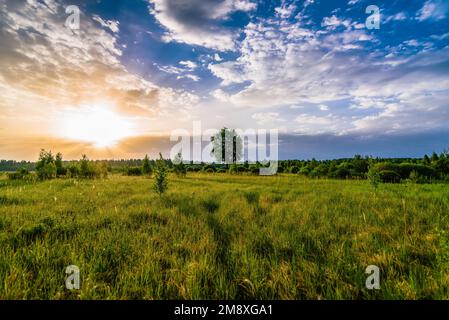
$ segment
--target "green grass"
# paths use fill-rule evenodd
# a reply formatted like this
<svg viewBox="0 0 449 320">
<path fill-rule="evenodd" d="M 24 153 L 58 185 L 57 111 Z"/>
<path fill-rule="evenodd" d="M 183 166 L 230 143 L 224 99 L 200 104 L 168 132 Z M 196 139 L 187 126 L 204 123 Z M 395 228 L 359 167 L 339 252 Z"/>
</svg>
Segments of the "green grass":
<svg viewBox="0 0 449 320">
<path fill-rule="evenodd" d="M 0 180 L 0 299 L 318 299 L 449 299 L 449 189 L 447 185 L 381 185 L 376 192 L 366 181 L 313 180 L 291 175 L 264 177 L 195 174 L 179 179 L 170 175 L 168 192 L 161 198 L 152 192 L 152 179 L 116 176 L 94 181 L 58 180 L 34 183 Z M 65 288 L 65 267 L 74 264 L 81 270 L 81 290 L 70 291 Z M 381 269 L 381 289 L 372 291 L 365 288 L 365 268 L 373 263 Z"/>
</svg>

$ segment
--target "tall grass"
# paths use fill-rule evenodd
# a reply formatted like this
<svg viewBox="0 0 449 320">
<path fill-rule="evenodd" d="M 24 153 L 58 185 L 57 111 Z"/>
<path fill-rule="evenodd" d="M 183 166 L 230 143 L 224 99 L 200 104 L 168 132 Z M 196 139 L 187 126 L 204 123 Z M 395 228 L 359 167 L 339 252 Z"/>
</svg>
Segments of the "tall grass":
<svg viewBox="0 0 449 320">
<path fill-rule="evenodd" d="M 180 179 L 170 175 L 170 189 L 161 198 L 152 191 L 152 180 L 141 177 L 112 176 L 104 180 L 55 180 L 35 183 L 0 180 L 0 299 L 321 299 L 449 299 L 449 190 L 445 185 L 382 184 L 375 190 L 365 181 L 310 180 L 291 175 L 269 177 L 193 174 Z M 81 290 L 68 291 L 65 287 L 65 267 L 76 264 L 81 270 Z M 381 271 L 381 290 L 365 289 L 365 270 L 368 265 L 377 265 Z"/>
</svg>

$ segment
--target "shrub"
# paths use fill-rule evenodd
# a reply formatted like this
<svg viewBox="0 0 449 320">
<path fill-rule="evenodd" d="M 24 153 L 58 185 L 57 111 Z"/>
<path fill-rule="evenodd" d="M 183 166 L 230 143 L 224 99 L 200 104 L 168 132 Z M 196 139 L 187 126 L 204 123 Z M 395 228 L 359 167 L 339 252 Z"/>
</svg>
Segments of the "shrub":
<svg viewBox="0 0 449 320">
<path fill-rule="evenodd" d="M 203 167 L 202 170 L 202 171 L 207 173 L 211 173 L 215 172 L 215 168 L 211 165 L 207 165 Z"/>
<path fill-rule="evenodd" d="M 426 183 L 428 182 L 428 178 L 425 177 L 420 174 L 416 171 L 412 171 L 409 176 L 409 181 L 413 183 L 421 184 Z"/>
<path fill-rule="evenodd" d="M 145 175 L 151 175 L 152 171 L 150 163 L 148 156 L 149 155 L 145 155 L 145 157 L 143 161 L 142 169 L 142 173 Z"/>
<path fill-rule="evenodd" d="M 79 177 L 80 173 L 80 169 L 78 165 L 74 164 L 72 164 L 67 168 L 68 174 L 69 177 L 75 178 Z"/>
<path fill-rule="evenodd" d="M 295 174 L 299 173 L 300 172 L 300 168 L 297 166 L 292 166 L 290 169 L 290 173 Z"/>
<path fill-rule="evenodd" d="M 185 177 L 187 173 L 187 169 L 184 163 L 183 162 L 182 155 L 183 154 L 179 153 L 175 156 L 174 162 L 173 160 L 174 164 L 173 170 L 175 174 L 179 177 Z"/>
<path fill-rule="evenodd" d="M 56 178 L 57 170 L 55 162 L 55 158 L 53 156 L 51 152 L 48 152 L 43 149 L 42 149 L 39 155 L 39 159 L 37 163 L 36 164 L 36 169 L 37 175 L 40 180 L 44 180 Z"/>
<path fill-rule="evenodd" d="M 127 167 L 125 170 L 125 174 L 128 176 L 141 176 L 143 173 L 143 169 L 140 167 Z"/>
<path fill-rule="evenodd" d="M 25 168 L 21 168 L 17 171 L 12 173 L 8 173 L 7 175 L 9 180 L 28 180 L 26 179 L 30 177 L 30 172 Z"/>
<path fill-rule="evenodd" d="M 81 178 L 90 179 L 100 178 L 103 177 L 107 177 L 108 172 L 106 163 L 94 163 L 88 160 L 87 156 L 83 155 L 82 159 L 80 160 L 79 171 L 79 175 L 77 175 Z"/>
<path fill-rule="evenodd" d="M 334 170 L 336 171 L 332 171 L 330 174 L 330 177 L 334 178 L 345 179 L 349 177 L 350 175 L 350 171 L 347 169 L 343 167 L 339 167 Z"/>
<path fill-rule="evenodd" d="M 156 164 L 154 172 L 154 189 L 159 196 L 163 196 L 161 195 L 168 189 L 167 174 L 167 168 L 164 160 L 161 153 L 160 154 L 160 159 L 156 160 Z"/>
<path fill-rule="evenodd" d="M 377 189 L 380 182 L 381 182 L 381 178 L 379 172 L 373 167 L 369 169 L 369 170 L 367 173 L 367 178 L 371 185 L 376 189 Z"/>
<path fill-rule="evenodd" d="M 67 175 L 68 171 L 68 169 L 64 167 L 56 167 L 56 174 L 58 177 L 65 176 Z"/>
<path fill-rule="evenodd" d="M 260 173 L 260 169 L 259 168 L 254 166 L 254 168 L 253 166 L 250 170 L 251 174 L 256 175 L 258 175 Z"/>
<path fill-rule="evenodd" d="M 383 182 L 390 183 L 399 183 L 401 180 L 401 176 L 397 173 L 395 171 L 389 170 L 383 170 L 378 173 L 381 181 Z"/>
<path fill-rule="evenodd" d="M 403 163 L 398 166 L 398 172 L 403 180 L 404 179 L 409 178 L 412 172 L 414 172 L 420 176 L 422 177 L 429 178 L 436 178 L 438 175 L 435 169 L 429 166 L 424 165 L 420 164 L 407 163 Z"/>
<path fill-rule="evenodd" d="M 232 164 L 231 166 L 230 164 L 229 173 L 232 174 L 237 174 L 239 173 L 238 166 L 236 164 Z"/>
</svg>

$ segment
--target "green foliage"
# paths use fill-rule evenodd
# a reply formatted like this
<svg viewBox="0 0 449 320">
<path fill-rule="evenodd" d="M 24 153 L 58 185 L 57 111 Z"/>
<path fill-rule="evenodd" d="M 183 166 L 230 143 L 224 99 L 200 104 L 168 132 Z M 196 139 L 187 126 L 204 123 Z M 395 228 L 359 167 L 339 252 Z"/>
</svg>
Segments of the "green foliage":
<svg viewBox="0 0 449 320">
<path fill-rule="evenodd" d="M 145 155 L 145 157 L 143 161 L 142 168 L 142 173 L 145 175 L 151 175 L 152 171 L 150 162 L 148 156 L 149 155 Z"/>
<path fill-rule="evenodd" d="M 67 169 L 67 175 L 72 178 L 78 178 L 80 174 L 80 169 L 79 165 L 75 164 L 71 164 Z"/>
<path fill-rule="evenodd" d="M 22 168 L 17 171 L 12 173 L 8 173 L 7 175 L 9 180 L 32 180 L 33 178 L 33 177 L 28 170 L 29 169 L 23 168 Z"/>
<path fill-rule="evenodd" d="M 39 159 L 37 163 L 36 164 L 36 169 L 37 175 L 40 180 L 44 180 L 56 178 L 57 170 L 55 162 L 55 159 L 50 150 L 49 152 L 48 152 L 43 149 L 42 149 L 39 155 Z"/>
<path fill-rule="evenodd" d="M 397 183 L 401 182 L 401 176 L 396 172 L 392 170 L 383 170 L 379 172 L 378 173 L 381 181 L 385 183 Z"/>
<path fill-rule="evenodd" d="M 183 154 L 179 153 L 175 156 L 175 158 L 173 162 L 173 170 L 175 174 L 179 177 L 185 177 L 187 173 L 187 169 L 184 163 L 183 162 L 182 155 Z"/>
<path fill-rule="evenodd" d="M 298 166 L 292 166 L 290 169 L 290 173 L 295 174 L 299 173 L 300 169 Z"/>
<path fill-rule="evenodd" d="M 143 168 L 139 167 L 127 167 L 125 171 L 125 174 L 128 176 L 141 176 L 143 173 Z"/>
<path fill-rule="evenodd" d="M 370 168 L 367 174 L 367 178 L 372 187 L 376 189 L 378 188 L 380 181 L 381 183 L 381 178 L 379 172 L 379 171 L 374 168 Z"/>
<path fill-rule="evenodd" d="M 164 159 L 163 158 L 161 153 L 160 152 L 160 157 L 157 161 L 156 159 L 156 164 L 154 170 L 154 183 L 153 187 L 156 193 L 160 196 L 168 189 L 167 172 L 167 167 Z"/>
<path fill-rule="evenodd" d="M 81 178 L 88 179 L 102 178 L 106 178 L 108 174 L 107 166 L 106 164 L 101 162 L 97 163 L 90 161 L 89 160 L 86 155 L 83 155 L 81 160 L 79 162 L 79 175 L 77 175 Z"/>
</svg>

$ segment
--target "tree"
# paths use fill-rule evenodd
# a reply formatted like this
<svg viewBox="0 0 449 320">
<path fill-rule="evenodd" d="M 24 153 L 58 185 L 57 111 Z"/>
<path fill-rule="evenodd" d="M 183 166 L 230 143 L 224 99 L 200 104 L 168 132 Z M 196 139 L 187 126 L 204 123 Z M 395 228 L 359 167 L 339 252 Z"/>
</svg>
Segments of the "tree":
<svg viewBox="0 0 449 320">
<path fill-rule="evenodd" d="M 160 196 L 168 189 L 167 174 L 167 167 L 164 159 L 163 158 L 161 153 L 159 153 L 160 159 L 156 160 L 156 164 L 154 170 L 154 185 L 153 187 L 156 192 Z"/>
<path fill-rule="evenodd" d="M 86 154 L 82 155 L 82 159 L 80 161 L 80 173 L 81 177 L 86 178 L 92 177 L 91 176 L 91 172 L 90 168 L 89 161 L 86 155 L 84 155 Z"/>
<path fill-rule="evenodd" d="M 57 171 L 56 173 L 58 177 L 61 176 L 65 176 L 67 173 L 67 169 L 63 167 L 63 163 L 62 158 L 63 160 L 63 156 L 59 151 L 56 155 L 55 161 L 56 171 Z"/>
<path fill-rule="evenodd" d="M 235 163 L 241 159 L 243 155 L 243 145 L 241 137 L 237 135 L 236 131 L 233 128 L 232 130 L 225 127 L 211 137 L 213 148 L 211 152 L 217 162 L 225 164 Z"/>
<path fill-rule="evenodd" d="M 182 155 L 181 153 L 177 153 L 175 157 L 173 162 L 175 175 L 176 174 L 179 177 L 185 177 L 187 173 L 187 169 L 183 162 Z"/>
<path fill-rule="evenodd" d="M 381 178 L 378 170 L 375 169 L 377 168 L 371 167 L 370 168 L 367 174 L 367 176 L 368 180 L 375 190 L 376 189 L 377 189 L 380 182 L 381 182 Z"/>
<path fill-rule="evenodd" d="M 56 177 L 57 171 L 55 163 L 55 160 L 50 150 L 49 152 L 48 152 L 43 149 L 42 149 L 39 155 L 39 159 L 37 163 L 36 164 L 36 171 L 39 179 L 44 180 L 48 179 L 52 179 Z"/>
<path fill-rule="evenodd" d="M 149 155 L 145 155 L 145 157 L 143 161 L 142 170 L 143 174 L 146 175 L 150 175 L 151 173 L 151 167 L 150 162 L 148 156 Z"/>
</svg>

